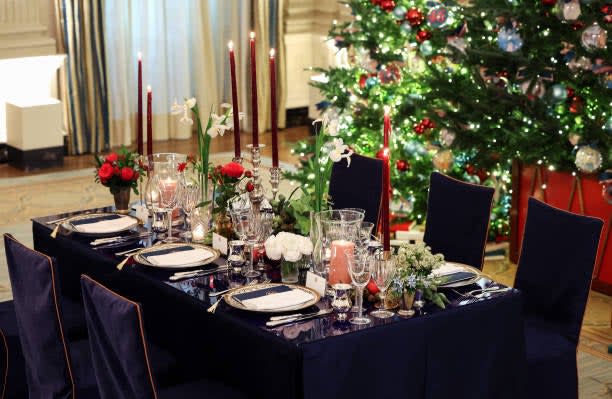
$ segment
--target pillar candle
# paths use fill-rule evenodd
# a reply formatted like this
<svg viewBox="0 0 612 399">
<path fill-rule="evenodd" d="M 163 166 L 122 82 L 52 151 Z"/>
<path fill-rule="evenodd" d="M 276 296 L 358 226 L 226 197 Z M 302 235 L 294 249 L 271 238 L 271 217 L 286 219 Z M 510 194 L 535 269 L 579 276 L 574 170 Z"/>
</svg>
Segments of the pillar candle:
<svg viewBox="0 0 612 399">
<path fill-rule="evenodd" d="M 150 155 L 153 153 L 153 149 L 152 126 L 152 89 L 150 85 L 147 88 L 147 154 Z"/>
<path fill-rule="evenodd" d="M 275 56 L 275 50 L 271 48 L 269 62 L 270 70 L 271 99 L 271 107 L 272 151 L 272 167 L 278 167 L 279 163 L 278 154 L 278 142 L 277 113 L 276 90 L 276 79 Z"/>
<path fill-rule="evenodd" d="M 234 148 L 235 158 L 240 158 L 241 154 L 240 137 L 239 114 L 238 102 L 237 89 L 236 76 L 235 63 L 235 59 L 233 45 L 232 40 L 228 43 L 230 66 L 231 85 L 232 101 L 233 112 L 234 132 Z"/>
<path fill-rule="evenodd" d="M 137 106 L 137 153 L 143 155 L 144 150 L 143 145 L 143 129 L 142 90 L 142 55 L 139 51 L 138 56 L 138 71 Z"/>
<path fill-rule="evenodd" d="M 329 272 L 328 281 L 330 285 L 338 283 L 346 283 L 350 284 L 352 282 L 348 269 L 348 262 L 344 251 L 350 250 L 354 250 L 355 244 L 352 242 L 345 240 L 334 240 L 331 244 L 331 251 Z"/>
<path fill-rule="evenodd" d="M 256 65 L 255 38 L 255 32 L 250 32 L 250 44 L 251 78 L 251 85 L 252 121 L 252 136 L 253 146 L 259 146 L 258 137 L 258 115 L 257 92 Z"/>
</svg>

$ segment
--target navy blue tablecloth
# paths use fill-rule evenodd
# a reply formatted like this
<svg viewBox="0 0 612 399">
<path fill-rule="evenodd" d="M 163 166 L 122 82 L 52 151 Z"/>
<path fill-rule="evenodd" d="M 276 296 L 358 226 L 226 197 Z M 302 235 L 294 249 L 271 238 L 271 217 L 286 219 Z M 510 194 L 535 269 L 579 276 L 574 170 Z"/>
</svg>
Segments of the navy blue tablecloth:
<svg viewBox="0 0 612 399">
<path fill-rule="evenodd" d="M 167 281 L 168 273 L 129 265 L 119 272 L 115 266 L 123 258 L 91 249 L 88 240 L 77 235 L 50 237 L 51 227 L 44 223 L 47 217 L 33 220 L 34 248 L 58 259 L 63 293 L 74 298 L 78 296 L 80 273 L 86 273 L 143 304 L 147 331 L 151 340 L 177 354 L 188 370 L 197 371 L 247 392 L 254 398 L 353 398 L 357 397 L 454 399 L 461 398 L 523 398 L 526 367 L 520 294 L 516 291 L 473 304 L 448 309 L 408 319 L 377 320 L 365 328 L 339 323 L 332 316 L 268 330 L 263 325 L 266 317 L 235 310 L 222 303 L 215 314 L 205 312 L 209 306 L 208 291 L 220 281 L 215 277 L 204 277 L 171 284 Z"/>
</svg>

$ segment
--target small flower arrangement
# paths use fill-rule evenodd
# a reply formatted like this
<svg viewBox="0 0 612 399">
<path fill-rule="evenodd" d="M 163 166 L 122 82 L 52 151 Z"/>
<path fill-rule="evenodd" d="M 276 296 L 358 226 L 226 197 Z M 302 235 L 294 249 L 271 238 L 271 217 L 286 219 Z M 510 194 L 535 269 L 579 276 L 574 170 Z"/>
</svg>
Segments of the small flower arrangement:
<svg viewBox="0 0 612 399">
<path fill-rule="evenodd" d="M 213 184 L 213 197 L 214 199 L 213 214 L 224 212 L 228 207 L 228 202 L 242 192 L 240 185 L 246 179 L 252 178 L 252 172 L 245 169 L 240 163 L 234 162 L 230 162 L 224 165 L 220 165 L 213 168 L 210 174 L 210 178 Z M 251 184 L 249 180 L 245 185 Z"/>
<path fill-rule="evenodd" d="M 127 187 L 131 188 L 138 195 L 138 182 L 144 172 L 138 162 L 139 154 L 130 151 L 123 146 L 118 152 L 112 152 L 105 156 L 95 156 L 96 164 L 95 177 L 95 181 L 100 183 L 105 186 L 110 188 L 111 194 L 117 194 L 122 188 Z"/>
<path fill-rule="evenodd" d="M 398 250 L 394 257 L 397 269 L 393 284 L 394 289 L 399 295 L 403 292 L 414 293 L 417 289 L 422 290 L 424 298 L 443 308 L 448 301 L 443 293 L 437 292 L 437 285 L 439 282 L 432 273 L 436 269 L 440 267 L 444 264 L 444 256 L 441 254 L 431 254 L 431 248 L 422 243 L 414 244 L 403 244 Z"/>
<path fill-rule="evenodd" d="M 279 260 L 282 258 L 289 262 L 299 262 L 303 255 L 311 255 L 313 251 L 313 245 L 309 238 L 299 235 L 285 232 L 281 232 L 276 235 L 270 236 L 264 243 L 267 257 L 272 260 Z"/>
</svg>

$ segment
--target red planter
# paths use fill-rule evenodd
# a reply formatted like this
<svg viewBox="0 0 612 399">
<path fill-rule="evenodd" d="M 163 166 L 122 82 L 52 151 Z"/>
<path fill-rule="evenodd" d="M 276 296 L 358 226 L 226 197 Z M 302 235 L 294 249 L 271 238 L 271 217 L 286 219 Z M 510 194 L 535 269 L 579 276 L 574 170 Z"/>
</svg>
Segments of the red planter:
<svg viewBox="0 0 612 399">
<path fill-rule="evenodd" d="M 512 181 L 511 239 L 510 256 L 513 263 L 518 261 L 526 218 L 528 197 L 533 196 L 555 207 L 577 213 L 597 217 L 603 219 L 605 224 L 600 243 L 594 274 L 593 289 L 612 295 L 612 245 L 608 242 L 607 237 L 610 233 L 612 206 L 605 201 L 602 195 L 602 186 L 597 179 L 597 175 L 586 175 L 580 174 L 574 177 L 571 173 L 552 171 L 540 166 L 536 167 L 525 165 L 515 162 L 513 166 Z"/>
</svg>

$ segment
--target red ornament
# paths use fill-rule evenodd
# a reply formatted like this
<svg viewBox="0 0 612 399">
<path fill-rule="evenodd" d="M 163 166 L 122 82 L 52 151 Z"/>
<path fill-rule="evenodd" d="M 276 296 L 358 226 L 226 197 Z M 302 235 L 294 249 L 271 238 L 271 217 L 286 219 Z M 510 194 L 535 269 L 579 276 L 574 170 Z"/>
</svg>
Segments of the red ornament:
<svg viewBox="0 0 612 399">
<path fill-rule="evenodd" d="M 466 172 L 470 175 L 474 175 L 476 173 L 476 169 L 473 165 L 469 164 L 466 164 L 465 168 Z"/>
<path fill-rule="evenodd" d="M 585 23 L 581 21 L 577 21 L 573 23 L 572 22 L 571 26 L 573 30 L 577 31 L 582 29 L 585 27 Z"/>
<path fill-rule="evenodd" d="M 566 87 L 567 98 L 569 99 L 573 98 L 575 94 L 575 90 L 572 88 L 568 86 L 569 87 Z"/>
<path fill-rule="evenodd" d="M 255 188 L 254 184 L 252 182 L 248 182 L 245 187 L 247 192 L 252 192 Z"/>
<path fill-rule="evenodd" d="M 421 122 L 421 123 L 424 127 L 428 129 L 432 129 L 435 128 L 436 125 L 435 124 L 432 120 L 428 118 L 424 118 Z"/>
<path fill-rule="evenodd" d="M 391 12 L 395 7 L 395 2 L 392 0 L 383 0 L 380 2 L 380 6 L 384 11 L 388 12 Z"/>
<path fill-rule="evenodd" d="M 381 148 L 378 152 L 377 150 L 376 157 L 378 159 L 383 159 L 385 158 L 384 153 L 384 148 Z"/>
<path fill-rule="evenodd" d="M 612 3 L 608 4 L 606 4 L 602 6 L 601 6 L 600 10 L 603 14 L 608 15 L 612 15 Z"/>
<path fill-rule="evenodd" d="M 363 74 L 362 74 L 359 79 L 359 85 L 361 89 L 364 89 L 366 87 L 367 75 Z"/>
<path fill-rule="evenodd" d="M 486 181 L 489 177 L 489 176 L 486 170 L 484 169 L 479 169 L 476 173 L 479 179 L 481 184 Z"/>
<path fill-rule="evenodd" d="M 367 285 L 366 288 L 371 295 L 375 295 L 380 291 L 373 279 L 370 279 L 370 280 Z"/>
<path fill-rule="evenodd" d="M 244 177 L 251 178 L 252 176 L 252 171 L 248 170 L 246 171 L 245 171 L 244 175 L 246 176 Z"/>
<path fill-rule="evenodd" d="M 411 26 L 416 26 L 421 25 L 424 19 L 423 13 L 419 11 L 419 10 L 415 8 L 411 8 L 406 14 L 406 21 L 407 19 Z"/>
<path fill-rule="evenodd" d="M 554 6 L 556 4 L 557 0 L 542 0 L 542 4 L 546 6 Z"/>
<path fill-rule="evenodd" d="M 414 125 L 414 130 L 416 134 L 423 134 L 425 131 L 425 125 L 424 127 L 421 123 Z"/>
<path fill-rule="evenodd" d="M 410 164 L 405 160 L 397 160 L 396 163 L 396 169 L 401 172 L 404 172 L 410 169 Z"/>
<path fill-rule="evenodd" d="M 584 100 L 579 96 L 574 96 L 570 104 L 569 109 L 570 112 L 576 114 L 581 113 L 584 107 Z"/>
<path fill-rule="evenodd" d="M 432 35 L 431 32 L 430 32 L 426 30 L 419 30 L 416 35 L 416 37 L 417 41 L 422 42 L 427 40 L 431 38 Z"/>
</svg>

